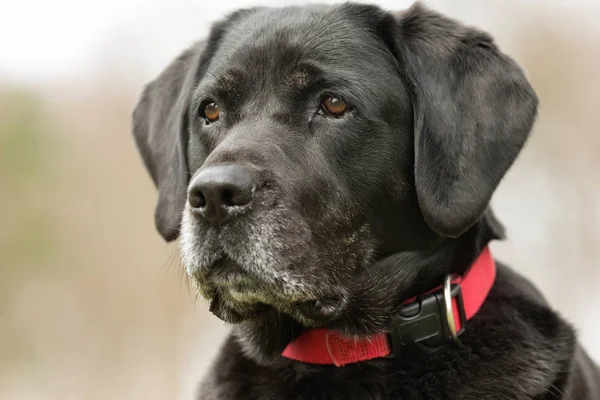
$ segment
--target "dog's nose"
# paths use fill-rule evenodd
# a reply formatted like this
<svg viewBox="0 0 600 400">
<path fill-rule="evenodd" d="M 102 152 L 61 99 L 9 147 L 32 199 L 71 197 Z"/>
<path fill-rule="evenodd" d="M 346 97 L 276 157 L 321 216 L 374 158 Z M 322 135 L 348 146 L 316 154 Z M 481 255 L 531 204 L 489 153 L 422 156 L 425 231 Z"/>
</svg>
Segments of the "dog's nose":
<svg viewBox="0 0 600 400">
<path fill-rule="evenodd" d="M 188 201 L 193 211 L 202 217 L 220 223 L 231 217 L 239 214 L 250 206 L 256 186 L 254 175 L 250 169 L 242 165 L 234 164 L 224 164 L 206 167 L 198 173 L 191 183 L 188 189 Z"/>
</svg>

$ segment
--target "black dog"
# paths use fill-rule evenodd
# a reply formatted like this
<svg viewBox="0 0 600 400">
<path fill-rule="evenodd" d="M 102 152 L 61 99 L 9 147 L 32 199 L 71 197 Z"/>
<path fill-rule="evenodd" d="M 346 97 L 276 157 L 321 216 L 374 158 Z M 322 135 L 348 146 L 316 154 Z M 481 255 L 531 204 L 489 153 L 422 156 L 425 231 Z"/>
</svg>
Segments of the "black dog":
<svg viewBox="0 0 600 400">
<path fill-rule="evenodd" d="M 141 154 L 159 190 L 156 226 L 166 241 L 181 236 L 181 252 L 187 272 L 218 317 L 233 324 L 233 331 L 201 390 L 200 399 L 600 399 L 600 374 L 577 342 L 573 329 L 553 311 L 530 282 L 500 264 L 494 279 L 494 262 L 486 254 L 489 241 L 503 237 L 503 229 L 489 209 L 490 197 L 526 141 L 535 118 L 538 99 L 519 67 L 496 47 L 491 37 L 417 5 L 395 16 L 373 6 L 346 4 L 275 9 L 261 8 L 238 11 L 214 27 L 209 38 L 186 51 L 146 88 L 134 112 L 134 133 Z M 318 362 L 318 345 L 333 362 Z"/>
</svg>

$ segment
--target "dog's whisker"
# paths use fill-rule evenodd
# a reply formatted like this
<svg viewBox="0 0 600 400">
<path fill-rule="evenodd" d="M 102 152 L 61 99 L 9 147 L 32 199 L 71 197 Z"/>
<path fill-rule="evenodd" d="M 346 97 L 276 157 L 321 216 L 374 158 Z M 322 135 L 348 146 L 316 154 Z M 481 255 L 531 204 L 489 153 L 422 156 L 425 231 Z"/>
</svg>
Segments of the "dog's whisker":
<svg viewBox="0 0 600 400">
<path fill-rule="evenodd" d="M 216 54 L 214 55 L 216 59 L 220 62 L 220 68 L 226 67 L 230 62 L 226 63 L 225 63 L 223 59 Z"/>
<path fill-rule="evenodd" d="M 180 288 L 183 284 L 185 281 L 185 285 L 189 293 L 191 284 L 189 275 L 188 275 L 186 270 L 182 263 L 180 258 L 178 256 L 178 262 L 177 260 L 178 266 L 179 276 L 179 280 Z"/>
<path fill-rule="evenodd" d="M 175 248 L 174 250 L 164 263 L 162 267 L 165 271 L 165 276 L 167 276 L 170 271 L 171 268 L 174 261 L 178 259 L 179 252 L 179 248 Z"/>
<path fill-rule="evenodd" d="M 221 84 L 222 82 L 222 80 L 213 73 L 209 71 L 206 72 L 206 73 L 215 79 L 217 82 Z"/>
</svg>

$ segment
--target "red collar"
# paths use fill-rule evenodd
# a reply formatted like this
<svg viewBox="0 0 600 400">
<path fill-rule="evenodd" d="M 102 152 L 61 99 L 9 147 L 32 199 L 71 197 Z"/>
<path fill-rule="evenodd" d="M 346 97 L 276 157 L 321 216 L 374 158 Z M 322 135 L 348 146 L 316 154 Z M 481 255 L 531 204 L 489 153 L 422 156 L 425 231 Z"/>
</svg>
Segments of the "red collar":
<svg viewBox="0 0 600 400">
<path fill-rule="evenodd" d="M 417 343 L 431 349 L 441 346 L 452 337 L 452 332 L 459 336 L 464 330 L 466 321 L 472 318 L 478 311 L 487 297 L 496 278 L 496 264 L 487 246 L 464 276 L 452 279 L 451 294 L 449 285 L 445 294 L 443 285 L 422 295 L 407 301 L 400 314 L 392 319 L 391 333 L 379 333 L 367 338 L 349 338 L 336 331 L 324 329 L 315 329 L 307 331 L 285 348 L 282 354 L 286 358 L 311 364 L 332 364 L 339 367 L 351 363 L 389 356 L 396 353 L 392 349 Z M 452 297 L 452 312 L 455 323 L 455 330 L 450 329 L 451 321 L 446 317 L 445 296 Z"/>
</svg>

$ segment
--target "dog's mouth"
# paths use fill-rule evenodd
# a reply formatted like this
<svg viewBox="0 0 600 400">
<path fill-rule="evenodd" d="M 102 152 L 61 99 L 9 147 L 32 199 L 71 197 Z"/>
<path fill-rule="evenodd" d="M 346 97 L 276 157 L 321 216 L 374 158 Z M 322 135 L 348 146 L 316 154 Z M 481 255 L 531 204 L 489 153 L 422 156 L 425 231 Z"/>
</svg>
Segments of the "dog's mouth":
<svg viewBox="0 0 600 400">
<path fill-rule="evenodd" d="M 227 256 L 223 256 L 214 262 L 214 263 L 209 269 L 209 278 L 212 284 L 216 285 L 218 287 L 226 289 L 234 293 L 248 292 L 249 293 L 260 290 L 262 283 L 258 277 L 242 268 L 240 265 Z"/>
<path fill-rule="evenodd" d="M 273 309 L 290 315 L 306 325 L 314 327 L 327 323 L 339 316 L 347 302 L 346 296 L 339 294 L 320 295 L 317 290 L 311 291 L 301 290 L 295 291 L 285 290 L 283 283 L 276 280 L 266 278 L 257 273 L 247 270 L 227 256 L 222 256 L 204 273 L 194 275 L 199 290 L 210 302 L 210 311 L 222 320 L 232 323 L 238 323 L 245 320 L 257 319 Z"/>
</svg>

